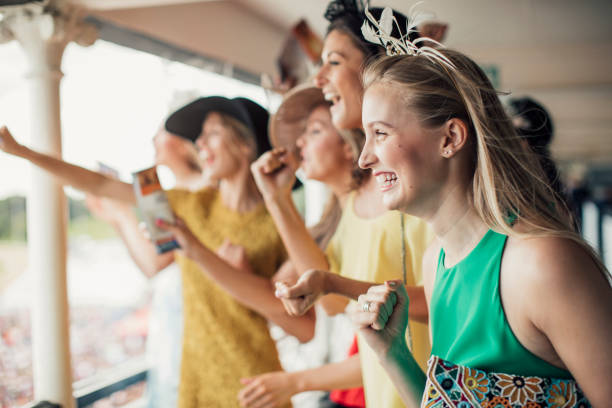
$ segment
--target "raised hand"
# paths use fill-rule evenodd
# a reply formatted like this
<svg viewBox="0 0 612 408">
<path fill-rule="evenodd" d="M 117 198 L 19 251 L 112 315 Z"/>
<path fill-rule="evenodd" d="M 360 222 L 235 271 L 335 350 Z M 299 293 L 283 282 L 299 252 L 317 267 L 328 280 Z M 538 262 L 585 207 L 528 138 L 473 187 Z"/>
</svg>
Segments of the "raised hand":
<svg viewBox="0 0 612 408">
<path fill-rule="evenodd" d="M 408 323 L 408 312 L 409 298 L 403 283 L 399 280 L 386 282 L 382 285 L 371 287 L 366 294 L 360 295 L 357 306 L 350 311 L 351 319 L 360 331 L 364 338 L 371 348 L 381 355 L 385 355 L 391 350 L 398 350 L 407 349 L 405 335 Z"/>
<path fill-rule="evenodd" d="M 442 43 L 445 37 L 448 28 L 448 24 L 444 23 L 434 22 L 426 22 L 418 27 L 419 36 L 428 38 L 438 42 Z"/>
<path fill-rule="evenodd" d="M 312 307 L 319 297 L 326 294 L 325 289 L 326 276 L 329 272 L 317 270 L 309 270 L 299 278 L 295 285 L 290 286 L 283 282 L 276 282 L 276 290 L 275 294 L 282 302 L 287 312 L 291 315 L 296 316 L 300 316 L 307 312 Z"/>
<path fill-rule="evenodd" d="M 241 383 L 245 385 L 238 394 L 238 399 L 241 407 L 246 408 L 257 408 L 264 407 L 269 408 L 282 406 L 290 400 L 291 396 L 297 392 L 293 389 L 296 385 L 292 379 L 290 373 L 280 371 L 278 372 L 271 372 L 254 377 L 241 379 Z"/>
<path fill-rule="evenodd" d="M 261 157 L 251 164 L 251 171 L 258 187 L 265 199 L 276 197 L 284 193 L 289 194 L 295 181 L 295 174 L 298 164 L 294 156 L 284 148 L 277 148 L 263 154 Z"/>
<path fill-rule="evenodd" d="M 26 148 L 17 142 L 9 131 L 5 125 L 0 128 L 0 149 L 9 154 L 16 155 L 20 155 L 20 152 Z"/>
<path fill-rule="evenodd" d="M 227 237 L 222 244 L 217 250 L 217 255 L 223 259 L 232 266 L 236 268 L 250 273 L 254 273 L 254 272 L 248 260 L 245 248 L 242 246 L 233 244 Z"/>
<path fill-rule="evenodd" d="M 155 222 L 157 227 L 172 232 L 182 251 L 185 256 L 192 259 L 197 255 L 197 251 L 199 247 L 202 247 L 202 244 L 186 225 L 182 219 L 176 216 L 175 217 L 175 223 L 173 224 L 165 220 L 157 218 Z"/>
</svg>

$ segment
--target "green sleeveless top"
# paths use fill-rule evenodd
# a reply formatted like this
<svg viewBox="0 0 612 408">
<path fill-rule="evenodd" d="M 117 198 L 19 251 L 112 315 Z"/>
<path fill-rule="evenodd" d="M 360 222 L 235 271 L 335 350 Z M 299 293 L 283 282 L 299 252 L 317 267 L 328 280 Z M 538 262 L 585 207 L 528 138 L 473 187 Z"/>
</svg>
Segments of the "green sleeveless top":
<svg viewBox="0 0 612 408">
<path fill-rule="evenodd" d="M 499 280 L 501 260 L 507 237 L 490 229 L 473 250 L 463 259 L 452 268 L 444 268 L 445 254 L 441 248 L 430 306 L 430 321 L 433 339 L 432 354 L 450 362 L 489 372 L 499 372 L 527 376 L 547 377 L 568 379 L 573 377 L 568 371 L 554 366 L 536 356 L 524 347 L 515 336 L 509 326 L 502 306 L 499 289 Z"/>
</svg>

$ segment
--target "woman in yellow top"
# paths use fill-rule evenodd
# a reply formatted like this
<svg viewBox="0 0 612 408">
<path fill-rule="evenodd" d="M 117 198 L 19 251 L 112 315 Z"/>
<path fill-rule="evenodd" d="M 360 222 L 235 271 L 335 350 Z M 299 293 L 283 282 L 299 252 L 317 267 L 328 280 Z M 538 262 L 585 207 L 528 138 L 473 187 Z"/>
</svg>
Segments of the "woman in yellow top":
<svg viewBox="0 0 612 408">
<path fill-rule="evenodd" d="M 406 281 L 411 303 L 410 317 L 412 321 L 427 322 L 428 315 L 422 283 L 420 263 L 424 248 L 432 236 L 422 225 L 420 221 L 405 219 L 406 236 L 402 236 L 400 215 L 386 215 L 376 180 L 371 175 L 353 197 L 350 208 L 355 216 L 343 219 L 338 231 L 338 241 L 342 249 L 341 266 L 334 267 L 334 254 L 328 250 L 332 271 L 341 273 L 326 273 L 330 266 L 324 253 L 308 241 L 304 228 L 286 196 L 285 189 L 267 191 L 281 175 L 274 165 L 283 161 L 282 150 L 264 156 L 254 164 L 254 174 L 269 210 L 275 221 L 292 260 L 302 275 L 293 289 L 280 284 L 278 294 L 284 300 L 289 311 L 294 314 L 304 313 L 322 294 L 321 302 L 325 309 L 336 313 L 345 309 L 349 298 L 355 299 L 372 285 L 392 276 L 402 277 L 401 247 L 403 238 L 406 251 Z M 382 47 L 367 43 L 361 36 L 361 26 L 365 17 L 359 1 L 336 0 L 329 3 L 325 16 L 330 21 L 322 54 L 322 65 L 315 79 L 315 85 L 321 89 L 325 97 L 331 104 L 330 112 L 334 126 L 339 129 L 361 129 L 361 101 L 363 93 L 361 73 L 365 60 L 385 52 Z M 367 345 L 360 341 L 360 359 L 367 406 L 385 408 L 404 407 L 399 394 Z M 427 350 L 430 341 L 422 327 L 414 329 L 412 343 L 421 350 Z M 371 234 L 372 224 L 382 224 L 375 228 L 388 229 L 386 234 Z M 401 26 L 406 26 L 406 17 L 395 11 L 395 16 Z M 443 27 L 438 27 L 435 37 L 439 38 L 443 33 Z M 354 262 L 358 255 L 368 260 L 358 263 Z M 370 9 L 375 14 L 380 14 L 383 9 Z M 427 351 L 421 351 L 423 366 Z M 395 243 L 388 241 L 391 236 L 397 237 Z M 346 232 L 342 233 L 343 225 L 347 225 Z"/>
<path fill-rule="evenodd" d="M 340 249 L 337 255 L 328 251 L 330 262 L 309 236 L 303 223 L 289 197 L 290 177 L 292 172 L 284 149 L 276 149 L 260 158 L 252 167 L 255 178 L 292 261 L 301 277 L 293 289 L 279 284 L 279 296 L 286 301 L 288 310 L 295 315 L 303 314 L 322 294 L 321 304 L 329 314 L 344 312 L 350 298 L 355 299 L 376 283 L 392 277 L 401 278 L 403 274 L 401 249 L 403 240 L 406 251 L 406 282 L 411 301 L 411 320 L 426 323 L 428 315 L 421 278 L 421 258 L 428 243 L 433 236 L 421 221 L 405 217 L 406 234 L 402 236 L 400 214 L 387 215 L 376 180 L 369 173 L 349 201 L 350 186 L 342 186 L 343 174 L 331 172 L 324 174 L 327 185 L 344 187 L 345 204 L 350 201 L 350 211 L 355 215 L 340 223 L 345 226 L 337 232 L 337 239 L 332 241 L 332 248 Z M 332 1 L 326 14 L 331 23 L 325 40 L 322 56 L 323 63 L 315 79 L 315 85 L 322 90 L 324 97 L 331 105 L 330 112 L 333 125 L 342 130 L 361 129 L 361 99 L 363 91 L 360 78 L 362 67 L 367 58 L 385 51 L 380 47 L 371 47 L 361 37 L 360 29 L 364 16 L 356 11 L 357 6 L 346 8 L 350 1 Z M 360 363 L 367 406 L 387 408 L 403 406 L 401 399 L 389 378 L 367 345 L 360 341 Z M 429 344 L 427 332 L 421 325 L 413 334 L 413 344 L 418 345 L 422 365 L 426 366 Z M 402 15 L 396 12 L 396 18 L 401 19 Z M 331 266 L 334 273 L 326 273 Z M 359 263 L 353 261 L 361 258 Z"/>
<path fill-rule="evenodd" d="M 267 112 L 252 101 L 242 98 L 231 99 L 210 97 L 197 100 L 171 115 L 164 128 L 172 133 L 195 141 L 205 159 L 209 177 L 219 182 L 218 189 L 206 189 L 196 192 L 177 190 L 169 192 L 169 200 L 175 212 L 192 231 L 197 240 L 186 241 L 181 234 L 184 254 L 172 256 L 157 255 L 152 244 L 143 256 L 151 257 L 156 270 L 161 270 L 176 258 L 182 268 L 184 291 L 184 329 L 179 400 L 179 407 L 229 407 L 238 405 L 236 396 L 240 388 L 239 378 L 280 369 L 274 343 L 268 334 L 266 317 L 304 341 L 313 335 L 312 317 L 299 321 L 286 315 L 281 304 L 274 296 L 270 278 L 287 256 L 272 222 L 266 211 L 249 170 L 250 163 L 267 148 Z M 57 176 L 60 182 L 90 193 L 136 204 L 133 186 L 31 150 L 15 141 L 4 126 L 0 131 L 0 149 L 24 158 Z M 214 252 L 226 241 L 244 248 L 244 259 L 235 266 L 221 258 Z M 195 261 L 189 260 L 185 255 L 195 257 Z"/>
</svg>

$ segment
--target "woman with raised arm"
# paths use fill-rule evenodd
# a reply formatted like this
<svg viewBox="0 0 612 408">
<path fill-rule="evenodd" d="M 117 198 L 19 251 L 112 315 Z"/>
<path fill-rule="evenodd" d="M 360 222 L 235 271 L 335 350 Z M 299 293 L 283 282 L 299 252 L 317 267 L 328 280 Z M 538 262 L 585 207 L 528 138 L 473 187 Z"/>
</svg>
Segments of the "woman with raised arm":
<svg viewBox="0 0 612 408">
<path fill-rule="evenodd" d="M 609 352 L 612 335 L 612 291 L 606 269 L 590 248 L 574 230 L 570 214 L 550 185 L 537 157 L 518 137 L 489 80 L 477 64 L 463 54 L 452 50 L 416 51 L 410 42 L 396 40 L 385 43 L 392 52 L 413 54 L 385 57 L 373 63 L 364 74 L 363 122 L 367 141 L 360 158 L 361 167 L 371 169 L 378 179 L 391 180 L 381 184 L 385 206 L 426 219 L 438 238 L 427 252 L 423 263 L 432 337 L 432 357 L 426 374 L 418 367 L 403 338 L 410 301 L 396 280 L 371 289 L 361 297 L 354 318 L 367 342 L 375 349 L 408 406 L 454 406 L 555 407 L 610 406 L 609 381 L 612 376 L 612 357 Z"/>
<path fill-rule="evenodd" d="M 146 387 L 147 408 L 162 408 L 177 405 L 180 371 L 181 350 L 183 329 L 182 296 L 182 282 L 178 266 L 172 264 L 158 274 L 153 264 L 156 252 L 139 226 L 139 221 L 131 205 L 107 198 L 86 195 L 86 204 L 93 215 L 109 223 L 121 238 L 126 246 L 130 256 L 147 277 L 154 277 L 151 283 L 152 293 L 145 353 L 148 365 Z M 198 191 L 210 182 L 204 177 L 193 141 L 174 135 L 162 129 L 153 138 L 155 165 L 167 166 L 176 178 L 174 188 Z M 172 259 L 175 254 L 167 252 L 166 256 Z"/>
<path fill-rule="evenodd" d="M 176 226 L 164 225 L 174 230 L 183 249 L 174 256 L 182 270 L 184 306 L 184 331 L 179 400 L 179 407 L 214 406 L 237 406 L 236 395 L 240 388 L 240 378 L 280 369 L 274 343 L 268 333 L 265 317 L 303 340 L 311 339 L 314 328 L 313 315 L 300 320 L 287 316 L 281 303 L 276 299 L 270 278 L 287 256 L 272 221 L 266 211 L 249 170 L 250 163 L 269 147 L 267 136 L 267 112 L 252 101 L 242 98 L 207 97 L 196 100 L 171 115 L 165 123 L 166 131 L 194 140 L 206 162 L 209 177 L 219 181 L 218 189 L 207 188 L 194 193 L 186 190 L 170 190 L 168 196 L 172 207 L 179 217 Z M 61 182 L 91 193 L 135 204 L 135 196 L 131 185 L 33 151 L 17 143 L 6 128 L 0 128 L 1 148 L 7 152 L 27 159 L 57 176 Z M 215 253 L 226 239 L 243 247 L 253 273 L 229 263 Z M 173 260 L 156 257 L 155 267 L 161 269 Z"/>
<path fill-rule="evenodd" d="M 295 211 L 294 215 L 301 228 L 310 235 L 304 245 L 311 245 L 321 255 L 335 232 L 345 204 L 352 191 L 360 189 L 368 173 L 358 168 L 357 161 L 365 137 L 361 131 L 339 131 L 333 125 L 329 108 L 330 103 L 325 100 L 321 90 L 307 83 L 295 88 L 286 95 L 277 112 L 270 120 L 270 135 L 273 146 L 286 146 L 263 156 L 254 166 L 254 170 L 263 163 L 270 165 L 266 158 L 272 158 L 278 153 L 283 153 L 282 159 L 288 158 L 287 166 L 276 170 L 273 178 L 266 178 L 259 181 L 267 183 L 265 191 L 274 191 L 287 201 L 276 201 Z M 333 391 L 338 406 L 363 407 L 364 403 L 359 357 L 354 349 L 347 360 L 310 369 L 290 372 L 278 371 L 243 379 L 245 386 L 238 396 L 243 407 L 255 407 L 266 400 L 273 404 L 282 404 L 296 394 L 307 391 Z M 292 203 L 290 192 L 295 179 L 294 155 L 298 153 L 295 148 L 299 148 L 299 163 L 305 177 L 325 184 L 332 192 L 319 223 L 307 231 Z M 335 310 L 333 301 L 328 303 L 330 314 L 337 314 L 344 310 L 345 300 L 339 298 L 341 306 Z M 282 282 L 295 282 L 299 276 L 292 267 L 292 276 L 277 277 Z M 342 346 L 347 335 L 342 335 L 343 339 L 330 339 Z M 350 350 L 347 343 L 345 353 Z M 351 327 L 346 324 L 342 327 Z"/>
</svg>

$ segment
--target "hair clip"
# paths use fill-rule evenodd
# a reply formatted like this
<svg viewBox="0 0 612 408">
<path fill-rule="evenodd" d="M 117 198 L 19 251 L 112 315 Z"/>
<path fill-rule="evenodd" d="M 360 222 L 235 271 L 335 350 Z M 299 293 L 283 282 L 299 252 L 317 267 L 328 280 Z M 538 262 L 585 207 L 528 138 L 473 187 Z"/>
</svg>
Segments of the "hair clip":
<svg viewBox="0 0 612 408">
<path fill-rule="evenodd" d="M 415 8 L 421 3 L 416 3 L 410 10 L 405 34 L 401 35 L 401 29 L 390 7 L 385 7 L 382 13 L 379 21 L 370 13 L 367 6 L 364 11 L 367 19 L 363 24 L 361 28 L 363 37 L 369 42 L 381 45 L 386 49 L 387 55 L 408 55 L 417 56 L 421 55 L 429 59 L 430 61 L 442 64 L 451 69 L 455 69 L 454 65 L 447 57 L 431 46 L 427 45 L 423 45 L 419 47 L 420 43 L 427 42 L 439 47 L 444 47 L 439 42 L 427 37 L 419 37 L 410 41 L 410 34 L 418 32 L 417 27 L 420 22 L 424 19 L 422 14 L 415 13 Z M 396 38 L 391 35 L 394 25 L 397 27 L 400 37 Z"/>
</svg>

